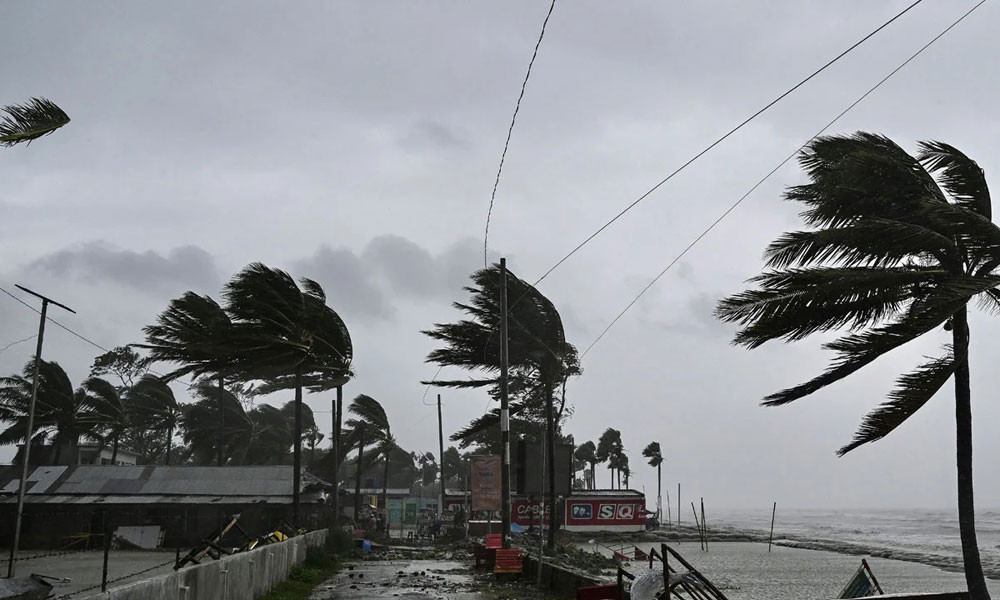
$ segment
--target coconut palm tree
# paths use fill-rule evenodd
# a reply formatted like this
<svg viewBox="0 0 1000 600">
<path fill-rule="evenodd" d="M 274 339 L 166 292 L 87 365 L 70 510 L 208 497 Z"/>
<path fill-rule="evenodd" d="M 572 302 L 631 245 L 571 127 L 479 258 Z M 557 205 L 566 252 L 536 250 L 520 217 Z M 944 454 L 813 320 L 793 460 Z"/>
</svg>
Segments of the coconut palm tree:
<svg viewBox="0 0 1000 600">
<path fill-rule="evenodd" d="M 653 442 L 649 443 L 642 451 L 642 455 L 648 459 L 648 464 L 657 469 L 657 519 L 661 521 L 662 517 L 661 472 L 661 466 L 664 460 L 662 454 L 659 442 Z"/>
<path fill-rule="evenodd" d="M 0 109 L 0 113 L 7 113 L 0 121 L 0 146 L 10 147 L 22 143 L 28 143 L 52 132 L 70 122 L 68 115 L 54 103 L 44 98 L 33 98 L 21 105 L 8 105 Z"/>
<path fill-rule="evenodd" d="M 352 429 L 350 436 L 354 440 L 358 451 L 357 465 L 355 476 L 354 519 L 357 523 L 360 516 L 360 497 L 361 479 L 364 468 L 364 450 L 366 445 L 377 445 L 383 442 L 390 433 L 389 423 L 385 411 L 379 402 L 370 396 L 359 394 L 352 402 L 347 411 L 355 416 L 347 421 L 346 425 Z"/>
<path fill-rule="evenodd" d="M 616 456 L 622 452 L 621 432 L 612 428 L 608 428 L 602 434 L 598 441 L 595 453 L 596 463 L 608 463 L 608 467 L 611 472 L 611 488 L 615 489 L 615 474 L 617 461 L 612 461 Z"/>
<path fill-rule="evenodd" d="M 220 403 L 217 386 L 210 379 L 202 379 L 193 387 L 193 394 L 196 399 L 194 403 L 184 405 L 181 426 L 188 456 L 192 456 L 197 464 L 209 464 L 214 456 L 218 465 L 220 456 L 222 464 L 230 463 L 242 464 L 249 449 L 250 442 L 254 434 L 254 424 L 238 397 L 230 389 L 223 389 Z"/>
<path fill-rule="evenodd" d="M 10 423 L 9 427 L 0 434 L 0 445 L 5 445 L 38 440 L 51 439 L 54 451 L 50 462 L 58 465 L 63 447 L 73 450 L 78 446 L 81 437 L 97 438 L 88 419 L 90 407 L 86 392 L 82 389 L 74 390 L 69 377 L 59 364 L 54 361 L 39 360 L 37 403 L 32 432 L 27 431 L 28 413 L 31 399 L 33 370 L 36 362 L 33 358 L 24 367 L 21 374 L 0 378 L 0 422 Z"/>
<path fill-rule="evenodd" d="M 82 384 L 81 389 L 86 393 L 86 400 L 89 409 L 83 419 L 92 433 L 98 435 L 103 449 L 110 442 L 112 449 L 111 464 L 116 464 L 120 440 L 123 434 L 132 426 L 133 418 L 133 412 L 127 401 L 116 386 L 99 377 L 90 377 Z"/>
<path fill-rule="evenodd" d="M 590 474 L 585 478 L 588 489 L 594 489 L 595 486 L 594 477 L 597 462 L 596 451 L 596 445 L 591 441 L 587 441 L 576 449 L 574 453 L 574 458 L 590 466 Z"/>
<path fill-rule="evenodd" d="M 799 340 L 815 333 L 849 328 L 845 336 L 824 345 L 838 355 L 828 370 L 807 382 L 765 397 L 764 405 L 777 406 L 802 398 L 851 374 L 890 351 L 933 331 L 950 330 L 950 342 L 940 355 L 899 378 L 896 389 L 866 417 L 852 440 L 838 451 L 840 455 L 886 436 L 911 416 L 954 376 L 955 384 L 959 524 L 968 590 L 973 600 L 988 599 L 976 538 L 973 498 L 968 303 L 973 299 L 994 310 L 999 309 L 1000 230 L 991 221 L 991 202 L 984 174 L 977 164 L 954 147 L 938 142 L 922 142 L 916 158 L 885 137 L 868 133 L 816 139 L 799 157 L 810 183 L 789 188 L 785 198 L 807 205 L 803 217 L 810 230 L 784 234 L 765 251 L 766 271 L 752 280 L 757 287 L 720 301 L 716 312 L 722 320 L 742 325 L 734 342 L 752 349 L 774 339 Z"/>
<path fill-rule="evenodd" d="M 319 284 L 309 279 L 301 279 L 301 289 L 288 273 L 253 262 L 234 276 L 225 288 L 226 308 L 234 323 L 234 340 L 238 346 L 234 359 L 235 366 L 246 377 L 268 381 L 273 388 L 287 387 L 295 390 L 295 414 L 293 462 L 293 522 L 298 522 L 301 469 L 302 413 L 302 394 L 309 375 L 323 382 L 341 378 L 349 374 L 353 351 L 350 335 L 345 324 L 338 314 L 327 306 L 325 293 Z"/>
<path fill-rule="evenodd" d="M 158 316 L 156 324 L 145 327 L 146 343 L 135 346 L 149 350 L 149 356 L 153 361 L 172 363 L 179 366 L 162 377 L 165 381 L 171 381 L 187 375 L 198 377 L 213 376 L 217 385 L 215 395 L 218 406 L 216 410 L 217 440 L 214 446 L 217 451 L 216 461 L 219 466 L 225 462 L 224 451 L 226 445 L 223 439 L 226 427 L 225 418 L 229 411 L 225 407 L 226 401 L 225 378 L 234 372 L 234 358 L 237 349 L 233 323 L 226 311 L 212 298 L 189 291 L 171 302 L 166 310 Z M 204 391 L 204 385 L 199 384 L 199 390 Z"/>
<path fill-rule="evenodd" d="M 561 318 L 553 303 L 536 289 L 508 271 L 506 277 L 506 294 L 511 301 L 508 306 L 508 361 L 511 380 L 523 380 L 526 385 L 520 401 L 511 402 L 510 412 L 512 416 L 534 405 L 544 407 L 547 468 L 548 502 L 555 506 L 555 441 L 559 428 L 554 406 L 556 390 L 562 386 L 564 406 L 566 380 L 580 373 L 575 346 L 566 342 Z M 456 302 L 453 306 L 470 317 L 451 324 L 439 323 L 424 333 L 445 345 L 428 355 L 427 361 L 444 366 L 455 366 L 484 373 L 484 378 L 426 382 L 436 386 L 459 388 L 497 387 L 500 365 L 498 327 L 500 320 L 501 272 L 498 264 L 472 274 L 473 286 L 465 288 L 472 296 L 468 304 Z M 500 416 L 495 409 L 462 432 L 470 436 L 485 427 L 498 425 Z M 547 545 L 554 546 L 556 527 L 556 511 L 552 511 Z"/>
<path fill-rule="evenodd" d="M 141 379 L 128 389 L 127 393 L 130 399 L 136 425 L 151 431 L 159 431 L 165 434 L 164 464 L 170 465 L 173 438 L 174 434 L 180 423 L 182 412 L 171 388 L 162 378 L 151 375 L 144 375 Z"/>
</svg>

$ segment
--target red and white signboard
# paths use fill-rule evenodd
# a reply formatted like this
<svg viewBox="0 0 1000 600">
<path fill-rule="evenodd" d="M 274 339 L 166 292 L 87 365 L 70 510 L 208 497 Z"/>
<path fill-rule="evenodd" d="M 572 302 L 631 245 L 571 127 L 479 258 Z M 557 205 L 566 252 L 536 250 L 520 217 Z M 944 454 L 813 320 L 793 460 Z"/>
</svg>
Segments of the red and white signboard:
<svg viewBox="0 0 1000 600">
<path fill-rule="evenodd" d="M 566 529 L 570 531 L 642 531 L 645 526 L 645 498 L 624 498 L 620 497 L 588 498 L 575 498 L 571 496 L 566 501 Z"/>
</svg>

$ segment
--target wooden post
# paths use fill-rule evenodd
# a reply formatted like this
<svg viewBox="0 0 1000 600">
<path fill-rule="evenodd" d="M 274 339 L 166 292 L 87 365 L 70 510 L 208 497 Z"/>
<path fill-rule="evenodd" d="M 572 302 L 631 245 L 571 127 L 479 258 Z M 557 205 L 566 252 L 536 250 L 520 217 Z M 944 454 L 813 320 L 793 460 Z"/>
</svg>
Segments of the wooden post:
<svg viewBox="0 0 1000 600">
<path fill-rule="evenodd" d="M 439 431 L 439 454 L 440 458 L 439 465 L 440 492 L 438 509 L 437 513 L 440 518 L 444 509 L 445 491 L 445 483 L 446 477 L 444 463 L 443 431 L 442 426 L 441 399 L 441 395 L 437 393 L 437 411 Z"/>
<path fill-rule="evenodd" d="M 106 510 L 103 515 L 104 519 L 103 553 L 103 561 L 101 587 L 101 592 L 107 591 L 108 569 L 109 554 L 111 543 L 111 522 Z"/>
<path fill-rule="evenodd" d="M 697 511 L 693 502 L 691 502 L 691 506 L 695 521 L 697 530 L 699 535 L 700 549 L 704 551 L 704 541 L 701 530 L 701 526 L 699 522 L 698 517 Z"/>
<path fill-rule="evenodd" d="M 678 519 L 677 524 L 679 528 L 681 524 L 681 485 L 682 484 L 678 483 L 677 499 L 678 505 L 678 511 L 677 509 Z"/>
<path fill-rule="evenodd" d="M 772 512 L 772 519 L 769 539 L 768 552 L 772 551 L 771 550 L 771 546 L 773 538 L 774 523 L 775 519 L 776 507 L 776 500 L 773 505 Z"/>
<path fill-rule="evenodd" d="M 700 498 L 701 508 L 701 525 L 703 533 L 705 551 L 708 551 L 708 541 L 707 522 L 705 516 L 704 502 L 703 497 Z"/>
</svg>

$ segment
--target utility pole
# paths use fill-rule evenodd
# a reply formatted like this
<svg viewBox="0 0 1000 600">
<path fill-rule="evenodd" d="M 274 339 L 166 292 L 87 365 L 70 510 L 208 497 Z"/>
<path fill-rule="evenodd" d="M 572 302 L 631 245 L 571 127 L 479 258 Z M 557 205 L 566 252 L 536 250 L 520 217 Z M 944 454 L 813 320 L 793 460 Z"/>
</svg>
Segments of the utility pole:
<svg viewBox="0 0 1000 600">
<path fill-rule="evenodd" d="M 43 340 L 48 304 L 53 304 L 70 312 L 76 314 L 72 309 L 20 285 L 14 285 L 19 289 L 42 300 L 42 304 L 33 371 L 32 393 L 29 406 L 28 419 L 22 462 L 22 471 L 19 483 L 14 538 L 9 555 L 8 578 L 14 577 L 16 556 L 20 539 L 26 483 L 30 461 L 31 438 L 33 433 L 34 419 L 39 380 L 39 367 L 41 359 Z"/>
<path fill-rule="evenodd" d="M 340 484 L 339 475 L 340 453 L 340 439 L 341 417 L 343 398 L 343 392 L 342 385 L 336 386 L 336 395 L 333 401 L 332 412 L 332 445 L 331 449 L 332 455 L 332 468 L 334 488 L 332 505 L 333 511 L 333 528 L 339 528 L 340 506 L 339 496 Z"/>
<path fill-rule="evenodd" d="M 511 512 L 509 420 L 508 395 L 508 314 L 507 279 L 506 258 L 500 258 L 500 308 L 501 312 L 500 327 L 500 394 L 502 463 L 501 468 L 501 504 L 502 548 L 509 548 Z"/>
<path fill-rule="evenodd" d="M 444 455 L 442 420 L 441 403 L 441 395 L 437 394 L 437 411 L 439 430 L 439 467 L 440 489 L 438 508 L 437 515 L 441 517 L 443 509 L 445 493 L 445 478 Z"/>
</svg>

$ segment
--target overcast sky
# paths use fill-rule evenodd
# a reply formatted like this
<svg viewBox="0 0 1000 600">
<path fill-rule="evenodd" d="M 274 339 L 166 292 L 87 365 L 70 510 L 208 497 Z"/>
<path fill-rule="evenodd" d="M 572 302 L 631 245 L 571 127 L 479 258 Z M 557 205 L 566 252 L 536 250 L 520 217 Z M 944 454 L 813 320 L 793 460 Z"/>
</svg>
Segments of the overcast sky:
<svg viewBox="0 0 1000 600">
<path fill-rule="evenodd" d="M 4 3 L 0 31 L 0 106 L 43 95 L 58 103 L 74 120 L 63 129 L 28 146 L 0 150 L 0 281 L 7 290 L 18 282 L 65 302 L 80 314 L 52 316 L 105 347 L 141 341 L 141 329 L 186 289 L 217 296 L 222 284 L 246 263 L 258 260 L 319 281 L 353 333 L 357 375 L 345 395 L 368 394 L 383 402 L 402 446 L 437 452 L 436 414 L 419 382 L 437 371 L 423 361 L 434 344 L 419 331 L 458 317 L 449 302 L 466 299 L 461 287 L 482 261 L 483 227 L 500 151 L 548 2 L 239 2 Z M 955 503 L 953 390 L 949 386 L 892 436 L 838 459 L 834 455 L 870 408 L 881 402 L 896 376 L 949 340 L 944 331 L 882 359 L 848 380 L 784 408 L 760 408 L 762 396 L 808 379 L 826 365 L 820 337 L 748 351 L 729 345 L 734 329 L 712 320 L 713 304 L 760 270 L 763 246 L 782 232 L 799 226 L 796 208 L 780 200 L 783 187 L 804 181 L 791 162 L 760 188 L 649 292 L 583 360 L 584 375 L 569 383 L 568 396 L 576 412 L 565 428 L 580 442 L 597 438 L 606 427 L 620 428 L 636 474 L 633 484 L 655 495 L 655 475 L 639 454 L 647 442 L 658 439 L 666 457 L 663 482 L 714 507 L 897 507 L 952 507 Z M 606 220 L 721 134 L 911 2 L 606 2 L 563 0 L 554 10 L 522 104 L 493 213 L 489 248 L 519 276 L 532 282 Z M 928 0 L 716 148 L 632 210 L 539 285 L 562 312 L 569 340 L 582 350 L 647 282 L 740 195 L 852 101 L 974 4 L 971 0 Z M 996 23 L 1000 10 L 989 2 L 844 118 L 832 132 L 877 131 L 913 150 L 918 139 L 946 140 L 979 161 L 989 177 L 1000 173 Z M 972 373 L 977 495 L 980 506 L 1000 506 L 999 404 L 1000 320 L 981 314 L 972 318 Z M 49 328 L 44 353 L 81 382 L 98 350 L 56 328 Z M 489 407 L 485 392 L 443 392 L 446 436 Z M 0 347 L 34 334 L 37 315 L 0 295 Z M 19 371 L 34 349 L 32 340 L 0 352 L 0 373 Z M 306 398 L 315 411 L 330 411 L 330 394 Z M 317 418 L 329 430 L 329 412 Z"/>
</svg>

